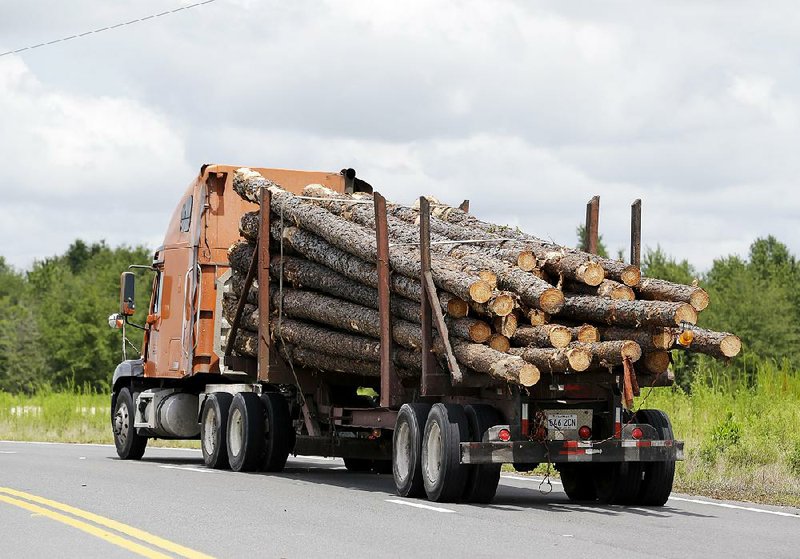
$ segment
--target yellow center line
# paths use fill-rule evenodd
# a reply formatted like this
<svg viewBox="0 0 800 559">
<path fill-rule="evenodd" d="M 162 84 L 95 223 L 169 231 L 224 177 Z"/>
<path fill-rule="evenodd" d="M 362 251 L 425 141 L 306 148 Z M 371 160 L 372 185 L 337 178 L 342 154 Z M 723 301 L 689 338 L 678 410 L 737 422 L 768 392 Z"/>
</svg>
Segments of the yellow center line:
<svg viewBox="0 0 800 559">
<path fill-rule="evenodd" d="M 154 546 L 188 559 L 213 559 L 212 557 L 192 549 L 170 541 L 145 531 L 105 517 L 65 504 L 24 492 L 0 486 L 0 492 L 47 506 L 86 520 L 140 540 Z M 7 499 L 0 495 L 0 499 Z"/>
<path fill-rule="evenodd" d="M 154 550 L 102 529 L 96 527 L 84 522 L 30 503 L 0 494 L 0 502 L 4 502 L 27 510 L 36 514 L 41 515 L 73 527 L 142 556 L 152 559 L 170 559 L 170 556 Z"/>
</svg>

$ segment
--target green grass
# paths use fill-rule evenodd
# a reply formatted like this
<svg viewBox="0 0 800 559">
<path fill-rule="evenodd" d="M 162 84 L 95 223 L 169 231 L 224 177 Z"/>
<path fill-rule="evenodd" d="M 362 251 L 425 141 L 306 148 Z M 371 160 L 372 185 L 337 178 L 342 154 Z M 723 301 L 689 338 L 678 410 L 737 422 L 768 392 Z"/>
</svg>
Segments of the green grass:
<svg viewBox="0 0 800 559">
<path fill-rule="evenodd" d="M 90 388 L 75 388 L 64 391 L 55 391 L 45 387 L 30 395 L 19 394 L 15 395 L 0 391 L 0 440 L 113 444 L 110 415 L 110 395 L 96 392 Z M 155 446 L 184 447 L 199 447 L 197 441 L 174 441 L 152 440 L 148 444 Z"/>
</svg>

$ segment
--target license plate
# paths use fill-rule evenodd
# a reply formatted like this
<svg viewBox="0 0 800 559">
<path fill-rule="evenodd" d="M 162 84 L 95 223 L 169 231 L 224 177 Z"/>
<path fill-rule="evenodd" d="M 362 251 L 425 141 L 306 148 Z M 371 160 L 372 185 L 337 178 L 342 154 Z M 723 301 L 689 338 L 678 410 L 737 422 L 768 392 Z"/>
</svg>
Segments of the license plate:
<svg viewBox="0 0 800 559">
<path fill-rule="evenodd" d="M 572 431 L 578 428 L 577 424 L 578 420 L 576 414 L 547 414 L 547 427 L 549 431 Z"/>
</svg>

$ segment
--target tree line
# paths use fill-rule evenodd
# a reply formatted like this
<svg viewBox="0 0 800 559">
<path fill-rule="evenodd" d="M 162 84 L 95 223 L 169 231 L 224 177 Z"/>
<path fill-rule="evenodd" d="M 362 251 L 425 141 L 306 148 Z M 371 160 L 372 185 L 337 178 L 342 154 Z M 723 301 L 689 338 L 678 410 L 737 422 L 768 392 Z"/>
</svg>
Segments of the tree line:
<svg viewBox="0 0 800 559">
<path fill-rule="evenodd" d="M 11 392 L 33 392 L 42 385 L 60 389 L 75 386 L 89 386 L 98 390 L 107 390 L 114 368 L 121 359 L 121 334 L 107 326 L 107 316 L 118 309 L 119 276 L 131 264 L 148 264 L 153 255 L 146 247 L 110 247 L 104 242 L 88 244 L 77 239 L 63 254 L 35 262 L 29 271 L 15 270 L 0 255 L 0 390 Z M 711 295 L 711 305 L 700 316 L 699 325 L 716 330 L 733 332 L 742 338 L 744 355 L 729 365 L 711 365 L 730 375 L 746 374 L 746 364 L 754 359 L 788 362 L 794 370 L 800 369 L 800 265 L 785 244 L 770 236 L 754 241 L 746 257 L 728 256 L 717 258 L 707 272 L 701 273 L 687 261 L 675 259 L 659 247 L 644 250 L 642 268 L 644 275 L 685 283 L 697 280 Z M 675 366 L 679 384 L 688 387 L 702 357 L 683 353 Z M 147 271 L 137 271 L 138 311 L 134 320 L 141 322 L 148 301 L 150 277 Z M 600 252 L 608 254 L 601 242 Z M 579 246 L 584 232 L 579 230 Z"/>
</svg>

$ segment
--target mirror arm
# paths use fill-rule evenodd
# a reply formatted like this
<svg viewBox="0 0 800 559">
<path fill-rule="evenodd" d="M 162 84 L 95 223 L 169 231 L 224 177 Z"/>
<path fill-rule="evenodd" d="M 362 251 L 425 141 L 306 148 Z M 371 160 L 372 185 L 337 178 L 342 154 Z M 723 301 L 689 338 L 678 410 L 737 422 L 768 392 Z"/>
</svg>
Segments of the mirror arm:
<svg viewBox="0 0 800 559">
<path fill-rule="evenodd" d="M 126 324 L 137 329 L 144 331 L 146 330 L 146 327 L 139 325 L 136 324 L 129 321 L 129 317 L 126 315 L 124 319 Z"/>
</svg>

